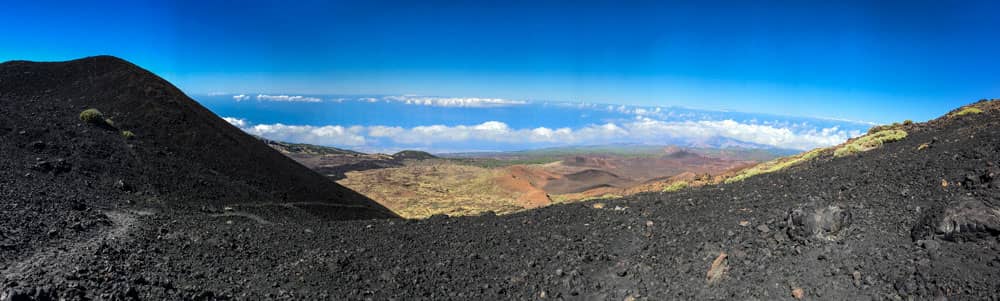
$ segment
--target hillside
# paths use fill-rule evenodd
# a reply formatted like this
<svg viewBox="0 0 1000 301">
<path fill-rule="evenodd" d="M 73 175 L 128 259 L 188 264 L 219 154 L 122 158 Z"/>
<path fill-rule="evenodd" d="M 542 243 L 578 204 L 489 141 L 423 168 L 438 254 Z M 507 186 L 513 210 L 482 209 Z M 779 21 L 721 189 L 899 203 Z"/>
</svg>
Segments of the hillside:
<svg viewBox="0 0 1000 301">
<path fill-rule="evenodd" d="M 261 137 L 256 137 L 281 153 L 288 154 L 319 155 L 364 155 L 364 153 L 334 147 L 313 145 L 309 144 L 293 143 L 271 140 Z"/>
<path fill-rule="evenodd" d="M 427 152 L 410 150 L 401 151 L 396 153 L 392 155 L 393 158 L 399 160 L 423 160 L 436 159 L 437 157 Z"/>
<path fill-rule="evenodd" d="M 599 197 L 628 195 L 644 191 L 660 191 L 678 180 L 678 176 L 692 173 L 703 176 L 720 175 L 732 169 L 750 165 L 757 162 L 706 157 L 692 153 L 680 156 L 676 153 L 667 153 L 661 149 L 658 155 L 629 156 L 602 154 L 574 155 L 543 164 L 501 164 L 495 167 L 485 166 L 468 161 L 480 158 L 405 160 L 398 165 L 347 172 L 338 182 L 367 196 L 406 218 L 425 218 L 435 214 L 460 215 L 477 215 L 488 211 L 503 214 L 564 202 L 570 202 Z M 514 162 L 534 159 L 522 157 Z"/>
<path fill-rule="evenodd" d="M 437 214 L 454 216 L 477 215 L 488 211 L 503 214 L 549 205 L 558 202 L 569 202 L 599 197 L 628 195 L 648 191 L 660 191 L 678 181 L 689 181 L 688 173 L 699 177 L 720 175 L 730 170 L 757 163 L 756 158 L 774 159 L 773 150 L 730 149 L 718 150 L 682 148 L 673 146 L 614 145 L 481 154 L 487 157 L 475 157 L 471 154 L 441 158 L 422 151 L 407 150 L 391 154 L 367 154 L 331 147 L 273 141 L 261 138 L 270 146 L 300 163 L 370 198 L 405 218 L 424 218 Z M 525 164 L 525 162 L 541 162 L 547 164 Z M 560 153 L 564 157 L 552 157 Z"/>
<path fill-rule="evenodd" d="M 103 237 L 132 226 L 137 218 L 166 211 L 201 212 L 220 220 L 229 216 L 267 217 L 273 219 L 311 218 L 324 220 L 396 217 L 393 213 L 367 198 L 341 186 L 289 159 L 215 116 L 165 81 L 138 67 L 114 57 L 93 57 L 68 62 L 40 63 L 17 61 L 0 64 L 0 140 L 0 197 L 4 219 L 0 220 L 0 254 L 4 260 L 5 275 L 11 275 L 12 261 L 45 255 L 49 247 L 96 236 Z M 83 111 L 91 108 L 99 110 L 103 116 L 85 122 Z"/>
<path fill-rule="evenodd" d="M 5 63 L 0 66 L 0 99 L 3 105 L 0 181 L 0 205 L 7 219 L 0 221 L 2 299 L 131 299 L 212 300 L 222 299 L 523 300 L 529 299 L 594 300 L 936 300 L 978 300 L 994 298 L 1000 287 L 1000 270 L 996 269 L 1000 215 L 1000 102 L 980 102 L 925 123 L 907 123 L 880 130 L 906 132 L 892 139 L 873 142 L 879 131 L 817 154 L 771 164 L 779 167 L 726 183 L 581 203 L 556 205 L 500 216 L 489 214 L 459 218 L 339 220 L 314 217 L 325 208 L 335 217 L 381 217 L 390 215 L 354 195 L 302 167 L 206 112 L 166 83 L 133 66 L 112 58 L 98 57 L 64 63 Z M 79 122 L 78 114 L 89 106 L 103 109 L 119 129 L 133 130 L 135 137 L 127 140 L 116 131 Z M 301 203 L 339 192 L 346 197 L 322 200 L 334 206 L 299 207 Z M 251 205 L 282 200 L 280 205 L 252 211 Z M 318 186 L 298 189 L 301 180 Z M 352 216 L 336 215 L 351 207 Z"/>
</svg>

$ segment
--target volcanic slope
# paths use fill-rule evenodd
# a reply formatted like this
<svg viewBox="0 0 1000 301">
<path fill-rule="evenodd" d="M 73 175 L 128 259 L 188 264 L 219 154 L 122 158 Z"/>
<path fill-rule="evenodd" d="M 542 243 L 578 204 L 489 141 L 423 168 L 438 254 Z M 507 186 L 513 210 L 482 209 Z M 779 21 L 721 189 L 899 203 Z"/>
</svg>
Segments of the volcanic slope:
<svg viewBox="0 0 1000 301">
<path fill-rule="evenodd" d="M 49 253 L 54 248 L 64 248 L 68 252 L 82 251 L 68 248 L 71 243 L 118 235 L 123 227 L 130 227 L 140 215 L 166 211 L 202 212 L 219 216 L 239 216 L 293 219 L 310 218 L 322 220 L 391 217 L 396 215 L 376 203 L 296 163 L 212 114 L 164 80 L 132 64 L 113 57 L 102 56 L 57 63 L 41 63 L 14 61 L 0 64 L 0 170 L 0 246 L 6 276 L 13 263 Z M 98 109 L 104 115 L 89 122 L 82 121 L 81 112 L 90 108 Z"/>
<path fill-rule="evenodd" d="M 453 218 L 440 216 L 422 220 L 382 219 L 342 221 L 274 218 L 295 209 L 280 206 L 267 208 L 268 215 L 239 214 L 239 208 L 220 212 L 136 204 L 116 207 L 143 214 L 105 213 L 92 204 L 125 198 L 127 194 L 88 194 L 87 176 L 76 168 L 54 175 L 29 170 L 34 158 L 12 158 L 2 172 L 4 216 L 21 216 L 38 209 L 38 217 L 3 223 L 3 298 L 102 299 L 278 299 L 403 300 L 588 299 L 606 300 L 733 299 L 791 300 L 795 298 L 840 300 L 903 299 L 988 299 L 1000 292 L 998 197 L 1000 193 L 1000 113 L 995 102 L 975 103 L 981 113 L 953 114 L 931 122 L 901 125 L 908 137 L 868 151 L 838 157 L 823 155 L 789 168 L 732 183 L 684 189 L 671 193 L 648 193 L 612 200 L 552 206 L 508 215 Z M 45 135 L 16 128 L 8 120 L 22 121 L 48 114 L 43 110 L 10 112 L 3 126 L 4 142 L 16 135 Z M 53 237 L 73 236 L 27 250 L 20 239 L 37 228 L 57 230 Z M 69 194 L 40 186 L 16 187 L 43 181 L 69 181 L 70 177 L 84 194 Z M 2 70 L 4 109 L 9 107 L 8 77 L 34 71 L 3 66 Z M 55 218 L 65 211 L 71 220 L 95 226 L 63 228 Z M 86 127 L 67 125 L 54 132 L 80 134 Z M 3 149 L 31 148 L 31 138 Z M 37 90 L 58 89 L 62 84 L 55 80 Z M 64 199 L 75 199 L 85 206 L 72 206 Z M 103 187 L 101 182 L 90 179 L 90 186 Z M 94 142 L 114 143 L 110 136 Z M 143 129 L 136 126 L 136 135 L 141 141 Z"/>
</svg>

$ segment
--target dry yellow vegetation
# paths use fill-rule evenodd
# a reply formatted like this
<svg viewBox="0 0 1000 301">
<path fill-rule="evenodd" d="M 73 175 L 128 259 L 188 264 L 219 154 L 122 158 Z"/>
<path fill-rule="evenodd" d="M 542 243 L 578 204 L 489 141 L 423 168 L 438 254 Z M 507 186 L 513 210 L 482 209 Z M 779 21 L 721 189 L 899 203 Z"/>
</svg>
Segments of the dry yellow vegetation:
<svg viewBox="0 0 1000 301">
<path fill-rule="evenodd" d="M 983 112 L 984 111 L 980 109 L 975 107 L 966 107 L 956 112 L 951 115 L 953 117 L 962 116 L 972 114 L 979 114 Z"/>
<path fill-rule="evenodd" d="M 501 214 L 524 210 L 517 202 L 517 195 L 498 186 L 494 180 L 497 171 L 480 167 L 454 164 L 435 160 L 429 160 L 400 167 L 350 172 L 339 183 L 363 194 L 385 206 L 405 218 L 424 218 L 438 214 L 445 214 L 450 216 L 475 215 L 488 211 Z"/>
<path fill-rule="evenodd" d="M 685 181 L 679 181 L 671 184 L 664 188 L 663 192 L 674 192 L 688 187 L 688 183 Z"/>
<path fill-rule="evenodd" d="M 907 137 L 907 132 L 899 129 L 894 129 L 890 130 L 883 130 L 872 133 L 850 140 L 846 143 L 834 151 L 834 157 L 841 157 L 857 153 L 866 151 L 880 147 L 885 143 L 887 143 L 901 140 Z"/>
<path fill-rule="evenodd" d="M 785 169 L 789 167 L 797 165 L 819 156 L 823 152 L 829 148 L 818 148 L 807 152 L 766 162 L 741 170 L 735 175 L 726 179 L 724 182 L 729 183 L 737 182 L 756 175 L 774 172 Z"/>
</svg>

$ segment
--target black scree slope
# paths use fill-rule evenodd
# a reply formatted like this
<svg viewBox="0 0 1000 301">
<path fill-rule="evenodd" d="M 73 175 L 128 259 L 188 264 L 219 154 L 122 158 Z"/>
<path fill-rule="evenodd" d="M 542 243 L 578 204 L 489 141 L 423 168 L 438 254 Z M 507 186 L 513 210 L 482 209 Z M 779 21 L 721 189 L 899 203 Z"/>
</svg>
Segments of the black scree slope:
<svg viewBox="0 0 1000 301">
<path fill-rule="evenodd" d="M 6 63 L 0 70 L 0 100 L 4 103 L 0 127 L 4 159 L 0 177 L 0 209 L 7 219 L 0 221 L 0 299 L 141 299 L 204 300 L 227 299 L 446 300 L 546 299 L 561 300 L 909 300 L 974 300 L 995 298 L 1000 291 L 1000 130 L 998 102 L 978 103 L 982 113 L 952 114 L 931 122 L 899 125 L 909 136 L 871 151 L 840 157 L 828 153 L 795 167 L 733 183 L 574 204 L 558 205 L 509 215 L 417 220 L 385 219 L 338 221 L 314 217 L 311 212 L 325 208 L 285 185 L 301 184 L 311 176 L 265 167 L 238 170 L 229 164 L 254 164 L 251 156 L 230 150 L 228 159 L 208 154 L 222 147 L 257 146 L 191 102 L 169 103 L 164 95 L 156 107 L 120 94 L 155 98 L 175 90 L 165 82 L 134 79 L 152 76 L 116 59 L 103 57 L 58 64 Z M 79 123 L 71 112 L 104 105 L 119 128 L 132 129 L 137 137 L 126 142 L 106 130 Z M 240 182 L 241 195 L 235 197 L 210 187 Z M 181 131 L 206 118 L 197 131 Z M 89 75 L 91 64 L 108 67 Z M 188 145 L 192 140 L 213 144 L 203 147 Z M 280 155 L 259 151 L 260 158 Z M 79 96 L 101 96 L 91 102 Z M 211 157 L 221 162 L 200 162 Z"/>
<path fill-rule="evenodd" d="M 217 211 L 234 204 L 274 204 L 305 209 L 310 215 L 326 219 L 356 219 L 394 217 L 393 213 L 363 196 L 337 184 L 289 159 L 219 118 L 164 80 L 126 61 L 111 56 L 99 56 L 64 62 L 45 63 L 13 61 L 0 64 L 0 179 L 5 217 L 0 233 L 5 245 L 1 253 L 43 243 L 48 240 L 68 236 L 108 221 L 92 222 L 99 208 L 108 209 L 129 204 L 141 207 Z M 89 108 L 98 109 L 108 121 L 83 122 L 80 113 Z"/>
</svg>

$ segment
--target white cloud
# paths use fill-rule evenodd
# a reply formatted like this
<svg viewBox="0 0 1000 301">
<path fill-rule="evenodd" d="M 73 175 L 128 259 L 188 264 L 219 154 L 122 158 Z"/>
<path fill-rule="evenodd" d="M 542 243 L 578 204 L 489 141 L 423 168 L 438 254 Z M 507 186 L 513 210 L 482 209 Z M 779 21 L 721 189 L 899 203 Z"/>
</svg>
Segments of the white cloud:
<svg viewBox="0 0 1000 301">
<path fill-rule="evenodd" d="M 731 120 L 666 122 L 640 117 L 635 121 L 627 124 L 626 127 L 630 135 L 637 137 L 653 138 L 657 137 L 680 138 L 701 138 L 722 137 L 771 146 L 798 149 L 809 149 L 817 147 L 834 145 L 842 142 L 851 137 L 861 134 L 857 131 L 850 132 L 842 130 L 835 126 L 829 128 L 805 130 L 796 132 L 789 128 L 768 125 L 741 123 Z"/>
<path fill-rule="evenodd" d="M 238 94 L 240 95 L 234 95 L 233 98 L 236 101 L 242 101 L 247 100 L 251 97 L 243 94 Z"/>
<path fill-rule="evenodd" d="M 255 97 L 259 101 L 265 101 L 288 102 L 321 102 L 322 100 L 318 98 L 314 97 L 300 96 L 278 95 L 273 95 L 259 94 Z"/>
<path fill-rule="evenodd" d="M 260 136 L 275 140 L 324 145 L 334 145 L 361 146 L 366 144 L 367 140 L 362 134 L 364 128 L 358 127 L 328 126 L 315 127 L 317 126 L 306 126 L 286 125 L 278 123 L 279 124 L 260 124 L 242 128 L 243 130 L 251 134 Z"/>
<path fill-rule="evenodd" d="M 388 96 L 383 98 L 388 101 L 394 101 L 412 105 L 419 105 L 443 107 L 459 107 L 482 108 L 499 107 L 519 105 L 523 105 L 529 102 L 521 100 L 512 100 L 496 98 L 468 98 L 446 97 L 431 97 L 409 96 Z"/>
<path fill-rule="evenodd" d="M 244 128 L 247 124 L 246 120 L 244 119 L 229 117 L 222 117 L 224 120 L 235 126 L 240 128 Z"/>
<path fill-rule="evenodd" d="M 470 125 L 430 125 L 407 128 L 392 126 L 354 126 L 346 127 L 338 125 L 318 126 L 274 124 L 262 124 L 252 125 L 242 119 L 226 117 L 225 120 L 249 133 L 276 140 L 325 145 L 384 147 L 390 146 L 447 147 L 452 143 L 482 142 L 518 145 L 567 145 L 621 143 L 645 143 L 654 144 L 676 139 L 703 139 L 720 137 L 784 148 L 807 149 L 838 144 L 851 137 L 860 135 L 859 131 L 844 131 L 837 127 L 796 130 L 786 127 L 777 127 L 770 125 L 742 123 L 732 120 L 667 122 L 640 116 L 633 120 L 617 123 L 594 124 L 574 129 L 541 127 L 516 129 L 503 122 L 491 121 Z"/>
</svg>

